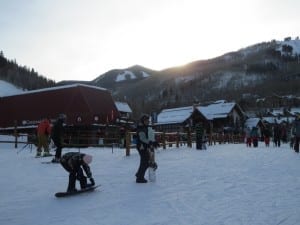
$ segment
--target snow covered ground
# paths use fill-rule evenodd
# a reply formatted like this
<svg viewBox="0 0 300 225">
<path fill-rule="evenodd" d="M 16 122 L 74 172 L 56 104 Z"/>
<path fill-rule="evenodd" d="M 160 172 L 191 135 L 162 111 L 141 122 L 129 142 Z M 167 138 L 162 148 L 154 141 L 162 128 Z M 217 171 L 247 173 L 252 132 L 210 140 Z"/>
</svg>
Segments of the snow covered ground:
<svg viewBox="0 0 300 225">
<path fill-rule="evenodd" d="M 157 171 L 157 183 L 136 184 L 134 175 L 138 165 L 139 158 L 137 152 L 133 149 L 130 156 L 126 158 L 124 149 L 98 148 L 86 148 L 79 151 L 92 154 L 94 158 L 91 167 L 96 183 L 101 183 L 102 187 L 94 192 L 67 198 L 58 199 L 54 197 L 54 192 L 66 190 L 68 175 L 59 164 L 44 164 L 40 162 L 50 160 L 49 158 L 34 159 L 35 147 L 32 151 L 27 146 L 23 151 L 21 145 L 16 150 L 12 144 L 0 144 L 0 178 L 1 195 L 0 200 L 0 224 L 7 225 L 100 225 L 248 225 L 293 225 L 300 224 L 300 157 L 285 144 L 280 148 L 271 147 L 267 148 L 260 142 L 258 149 L 248 148 L 242 144 L 231 144 L 217 145 L 210 147 L 205 151 L 199 151 L 185 147 L 163 149 L 158 150 L 156 157 L 159 167 Z M 78 149 L 64 149 L 64 153 L 68 151 L 78 151 Z"/>
</svg>

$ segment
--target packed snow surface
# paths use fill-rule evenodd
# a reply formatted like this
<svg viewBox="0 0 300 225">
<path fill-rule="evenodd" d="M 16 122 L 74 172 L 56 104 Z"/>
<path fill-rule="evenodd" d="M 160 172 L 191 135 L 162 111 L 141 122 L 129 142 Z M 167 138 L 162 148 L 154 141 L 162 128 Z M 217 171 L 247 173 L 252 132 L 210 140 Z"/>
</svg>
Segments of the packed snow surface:
<svg viewBox="0 0 300 225">
<path fill-rule="evenodd" d="M 35 158 L 35 148 L 19 145 L 16 150 L 13 144 L 6 144 L 0 143 L 0 178 L 1 195 L 0 206 L 0 224 L 7 225 L 100 225 L 245 225 L 295 225 L 300 224 L 300 155 L 296 153 L 286 144 L 279 148 L 271 146 L 267 149 L 261 141 L 258 148 L 247 148 L 245 144 L 220 144 L 209 146 L 207 150 L 200 151 L 184 146 L 176 148 L 159 149 L 156 154 L 158 166 L 156 183 L 136 184 L 134 175 L 139 162 L 139 157 L 136 150 L 132 149 L 130 156 L 125 156 L 125 150 L 118 148 L 98 148 L 64 149 L 63 153 L 71 151 L 80 151 L 94 155 L 91 167 L 96 183 L 102 185 L 96 191 L 66 198 L 55 198 L 53 193 L 66 190 L 68 179 L 68 173 L 58 164 L 41 164 L 50 158 Z"/>
</svg>

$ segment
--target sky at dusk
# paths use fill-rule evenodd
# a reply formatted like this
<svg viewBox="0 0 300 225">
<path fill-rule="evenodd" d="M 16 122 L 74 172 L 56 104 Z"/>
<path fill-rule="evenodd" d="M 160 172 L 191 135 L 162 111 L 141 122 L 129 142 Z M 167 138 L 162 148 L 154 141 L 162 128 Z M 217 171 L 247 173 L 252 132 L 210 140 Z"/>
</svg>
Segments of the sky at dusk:
<svg viewBox="0 0 300 225">
<path fill-rule="evenodd" d="M 198 0 L 47 0 L 0 0 L 0 49 L 9 60 L 15 59 L 19 65 L 32 68 L 40 74 L 55 81 L 68 80 L 93 80 L 98 76 L 112 69 L 123 69 L 138 64 L 156 70 L 160 70 L 170 67 L 183 65 L 192 61 L 211 58 L 258 43 L 273 40 L 283 40 L 286 36 L 294 38 L 300 35 L 300 13 L 300 0 L 212 0 L 208 1 Z"/>
</svg>

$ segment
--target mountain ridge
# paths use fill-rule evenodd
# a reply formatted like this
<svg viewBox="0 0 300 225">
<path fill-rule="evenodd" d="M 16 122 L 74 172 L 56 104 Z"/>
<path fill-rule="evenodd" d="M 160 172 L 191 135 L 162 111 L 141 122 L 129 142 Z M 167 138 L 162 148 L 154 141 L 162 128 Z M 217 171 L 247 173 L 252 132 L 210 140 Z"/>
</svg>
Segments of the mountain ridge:
<svg viewBox="0 0 300 225">
<path fill-rule="evenodd" d="M 229 52 L 217 57 L 209 59 L 193 61 L 184 65 L 167 68 L 159 71 L 147 68 L 140 65 L 136 65 L 123 69 L 112 69 L 90 81 L 67 80 L 55 84 L 56 86 L 67 84 L 80 83 L 102 87 L 110 90 L 116 101 L 126 101 L 134 110 L 137 114 L 143 112 L 160 111 L 161 109 L 207 102 L 223 99 L 230 101 L 245 102 L 244 96 L 263 97 L 276 93 L 280 95 L 300 95 L 299 91 L 300 81 L 300 65 L 299 61 L 300 51 L 300 41 L 298 37 L 293 40 L 289 37 L 281 41 L 273 40 L 269 42 L 263 42 L 243 48 L 237 51 Z M 38 88 L 50 87 L 43 84 Z M 252 103 L 245 104 L 250 107 Z"/>
</svg>

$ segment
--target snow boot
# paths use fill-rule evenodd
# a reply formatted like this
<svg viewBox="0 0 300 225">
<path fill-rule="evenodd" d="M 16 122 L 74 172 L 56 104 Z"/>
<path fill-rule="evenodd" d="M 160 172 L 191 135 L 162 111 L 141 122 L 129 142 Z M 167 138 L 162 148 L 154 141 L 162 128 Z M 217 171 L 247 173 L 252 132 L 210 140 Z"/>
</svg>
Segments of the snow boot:
<svg viewBox="0 0 300 225">
<path fill-rule="evenodd" d="M 44 152 L 43 157 L 53 156 L 49 153 L 49 152 Z"/>
<path fill-rule="evenodd" d="M 56 158 L 53 158 L 51 162 L 54 163 L 60 163 L 60 159 L 55 157 Z"/>
<path fill-rule="evenodd" d="M 144 178 L 137 178 L 136 181 L 136 183 L 147 183 L 148 181 Z"/>
<path fill-rule="evenodd" d="M 81 179 L 79 180 L 80 182 L 81 189 L 84 189 L 88 187 L 87 182 L 87 178 L 84 176 L 79 178 Z"/>
</svg>

